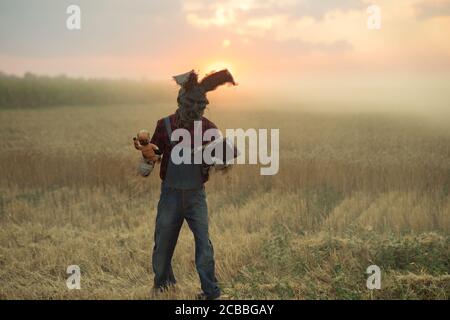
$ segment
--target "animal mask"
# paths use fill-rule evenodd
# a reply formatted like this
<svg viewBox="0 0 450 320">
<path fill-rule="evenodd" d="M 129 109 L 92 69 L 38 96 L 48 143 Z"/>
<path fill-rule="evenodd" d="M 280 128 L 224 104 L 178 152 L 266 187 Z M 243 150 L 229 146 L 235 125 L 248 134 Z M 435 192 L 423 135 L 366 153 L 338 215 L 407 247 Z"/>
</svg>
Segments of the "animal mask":
<svg viewBox="0 0 450 320">
<path fill-rule="evenodd" d="M 177 100 L 180 107 L 185 106 L 189 107 L 194 104 L 198 104 L 204 107 L 209 103 L 208 99 L 206 97 L 206 93 L 214 90 L 219 86 L 227 83 L 236 84 L 230 72 L 226 69 L 220 71 L 211 73 L 207 75 L 199 82 L 197 73 L 193 70 L 173 77 L 177 84 L 181 86 L 179 91 Z"/>
</svg>

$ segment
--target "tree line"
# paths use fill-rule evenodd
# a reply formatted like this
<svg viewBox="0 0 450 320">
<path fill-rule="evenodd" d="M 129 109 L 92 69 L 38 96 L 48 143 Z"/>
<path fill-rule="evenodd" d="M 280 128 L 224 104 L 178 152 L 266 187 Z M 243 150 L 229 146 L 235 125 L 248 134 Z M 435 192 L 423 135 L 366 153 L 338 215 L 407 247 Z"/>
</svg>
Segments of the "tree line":
<svg viewBox="0 0 450 320">
<path fill-rule="evenodd" d="M 144 80 L 125 80 L 70 78 L 64 75 L 51 77 L 49 76 L 39 76 L 28 72 L 21 76 L 8 75 L 4 73 L 0 72 L 0 108 L 35 108 L 51 106 L 90 105 L 137 104 L 142 104 L 166 101 L 173 98 L 169 86 L 160 83 Z"/>
</svg>

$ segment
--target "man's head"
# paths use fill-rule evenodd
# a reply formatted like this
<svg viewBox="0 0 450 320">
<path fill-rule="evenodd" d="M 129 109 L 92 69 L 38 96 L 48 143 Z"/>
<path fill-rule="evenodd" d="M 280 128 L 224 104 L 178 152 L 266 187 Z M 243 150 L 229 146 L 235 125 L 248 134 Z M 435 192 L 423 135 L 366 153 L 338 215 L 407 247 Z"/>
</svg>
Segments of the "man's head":
<svg viewBox="0 0 450 320">
<path fill-rule="evenodd" d="M 207 75 L 198 83 L 198 76 L 193 70 L 191 71 L 174 77 L 174 79 L 181 87 L 179 91 L 177 100 L 179 109 L 178 108 L 177 113 L 183 126 L 188 126 L 196 120 L 199 120 L 203 114 L 206 107 L 209 102 L 206 96 L 207 92 L 214 90 L 219 86 L 226 83 L 230 83 L 236 85 L 232 76 L 227 69 L 225 69 L 218 72 L 213 72 Z"/>
<path fill-rule="evenodd" d="M 183 115 L 185 119 L 199 120 L 203 114 L 206 107 L 209 102 L 206 97 L 206 95 L 202 87 L 196 86 L 186 90 L 181 87 L 177 100 L 179 109 L 179 113 Z"/>
</svg>

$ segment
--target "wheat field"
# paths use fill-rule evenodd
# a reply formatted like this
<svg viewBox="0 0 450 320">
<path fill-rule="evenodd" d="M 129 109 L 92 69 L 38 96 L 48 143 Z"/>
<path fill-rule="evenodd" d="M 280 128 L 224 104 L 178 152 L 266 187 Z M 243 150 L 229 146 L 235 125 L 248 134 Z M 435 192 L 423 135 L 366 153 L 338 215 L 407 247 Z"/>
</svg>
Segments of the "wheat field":
<svg viewBox="0 0 450 320">
<path fill-rule="evenodd" d="M 450 126 L 419 116 L 389 113 L 345 113 L 226 109 L 211 107 L 205 115 L 222 128 L 280 128 L 280 172 L 275 176 L 260 176 L 257 165 L 236 166 L 227 174 L 214 173 L 206 186 L 209 212 L 211 239 L 214 245 L 217 276 L 224 294 L 227 299 L 448 299 L 450 295 Z M 174 106 L 161 104 L 149 106 L 62 107 L 0 111 L 0 299 L 151 299 L 150 291 L 152 286 L 151 254 L 160 180 L 155 170 L 148 179 L 136 176 L 135 171 L 140 154 L 132 147 L 131 138 L 139 129 L 153 130 L 156 120 L 174 110 Z M 200 289 L 194 262 L 194 240 L 188 228 L 184 223 L 175 253 L 173 266 L 179 284 L 158 299 L 192 299 Z M 373 291 L 366 288 L 366 268 L 374 263 L 382 269 L 382 289 Z M 75 264 L 81 267 L 81 290 L 68 290 L 66 267 Z"/>
</svg>

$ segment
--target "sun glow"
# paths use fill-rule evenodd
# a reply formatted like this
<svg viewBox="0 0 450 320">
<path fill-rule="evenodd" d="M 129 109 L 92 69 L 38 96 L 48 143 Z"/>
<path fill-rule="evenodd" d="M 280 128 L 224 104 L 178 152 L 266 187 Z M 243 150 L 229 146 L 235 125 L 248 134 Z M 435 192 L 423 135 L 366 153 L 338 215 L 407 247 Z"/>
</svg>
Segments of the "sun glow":
<svg viewBox="0 0 450 320">
<path fill-rule="evenodd" d="M 204 70 L 202 70 L 206 73 L 209 73 L 215 71 L 219 71 L 224 69 L 228 69 L 234 76 L 235 69 L 234 66 L 230 63 L 222 61 L 217 61 L 212 63 L 206 64 L 206 66 Z"/>
</svg>

